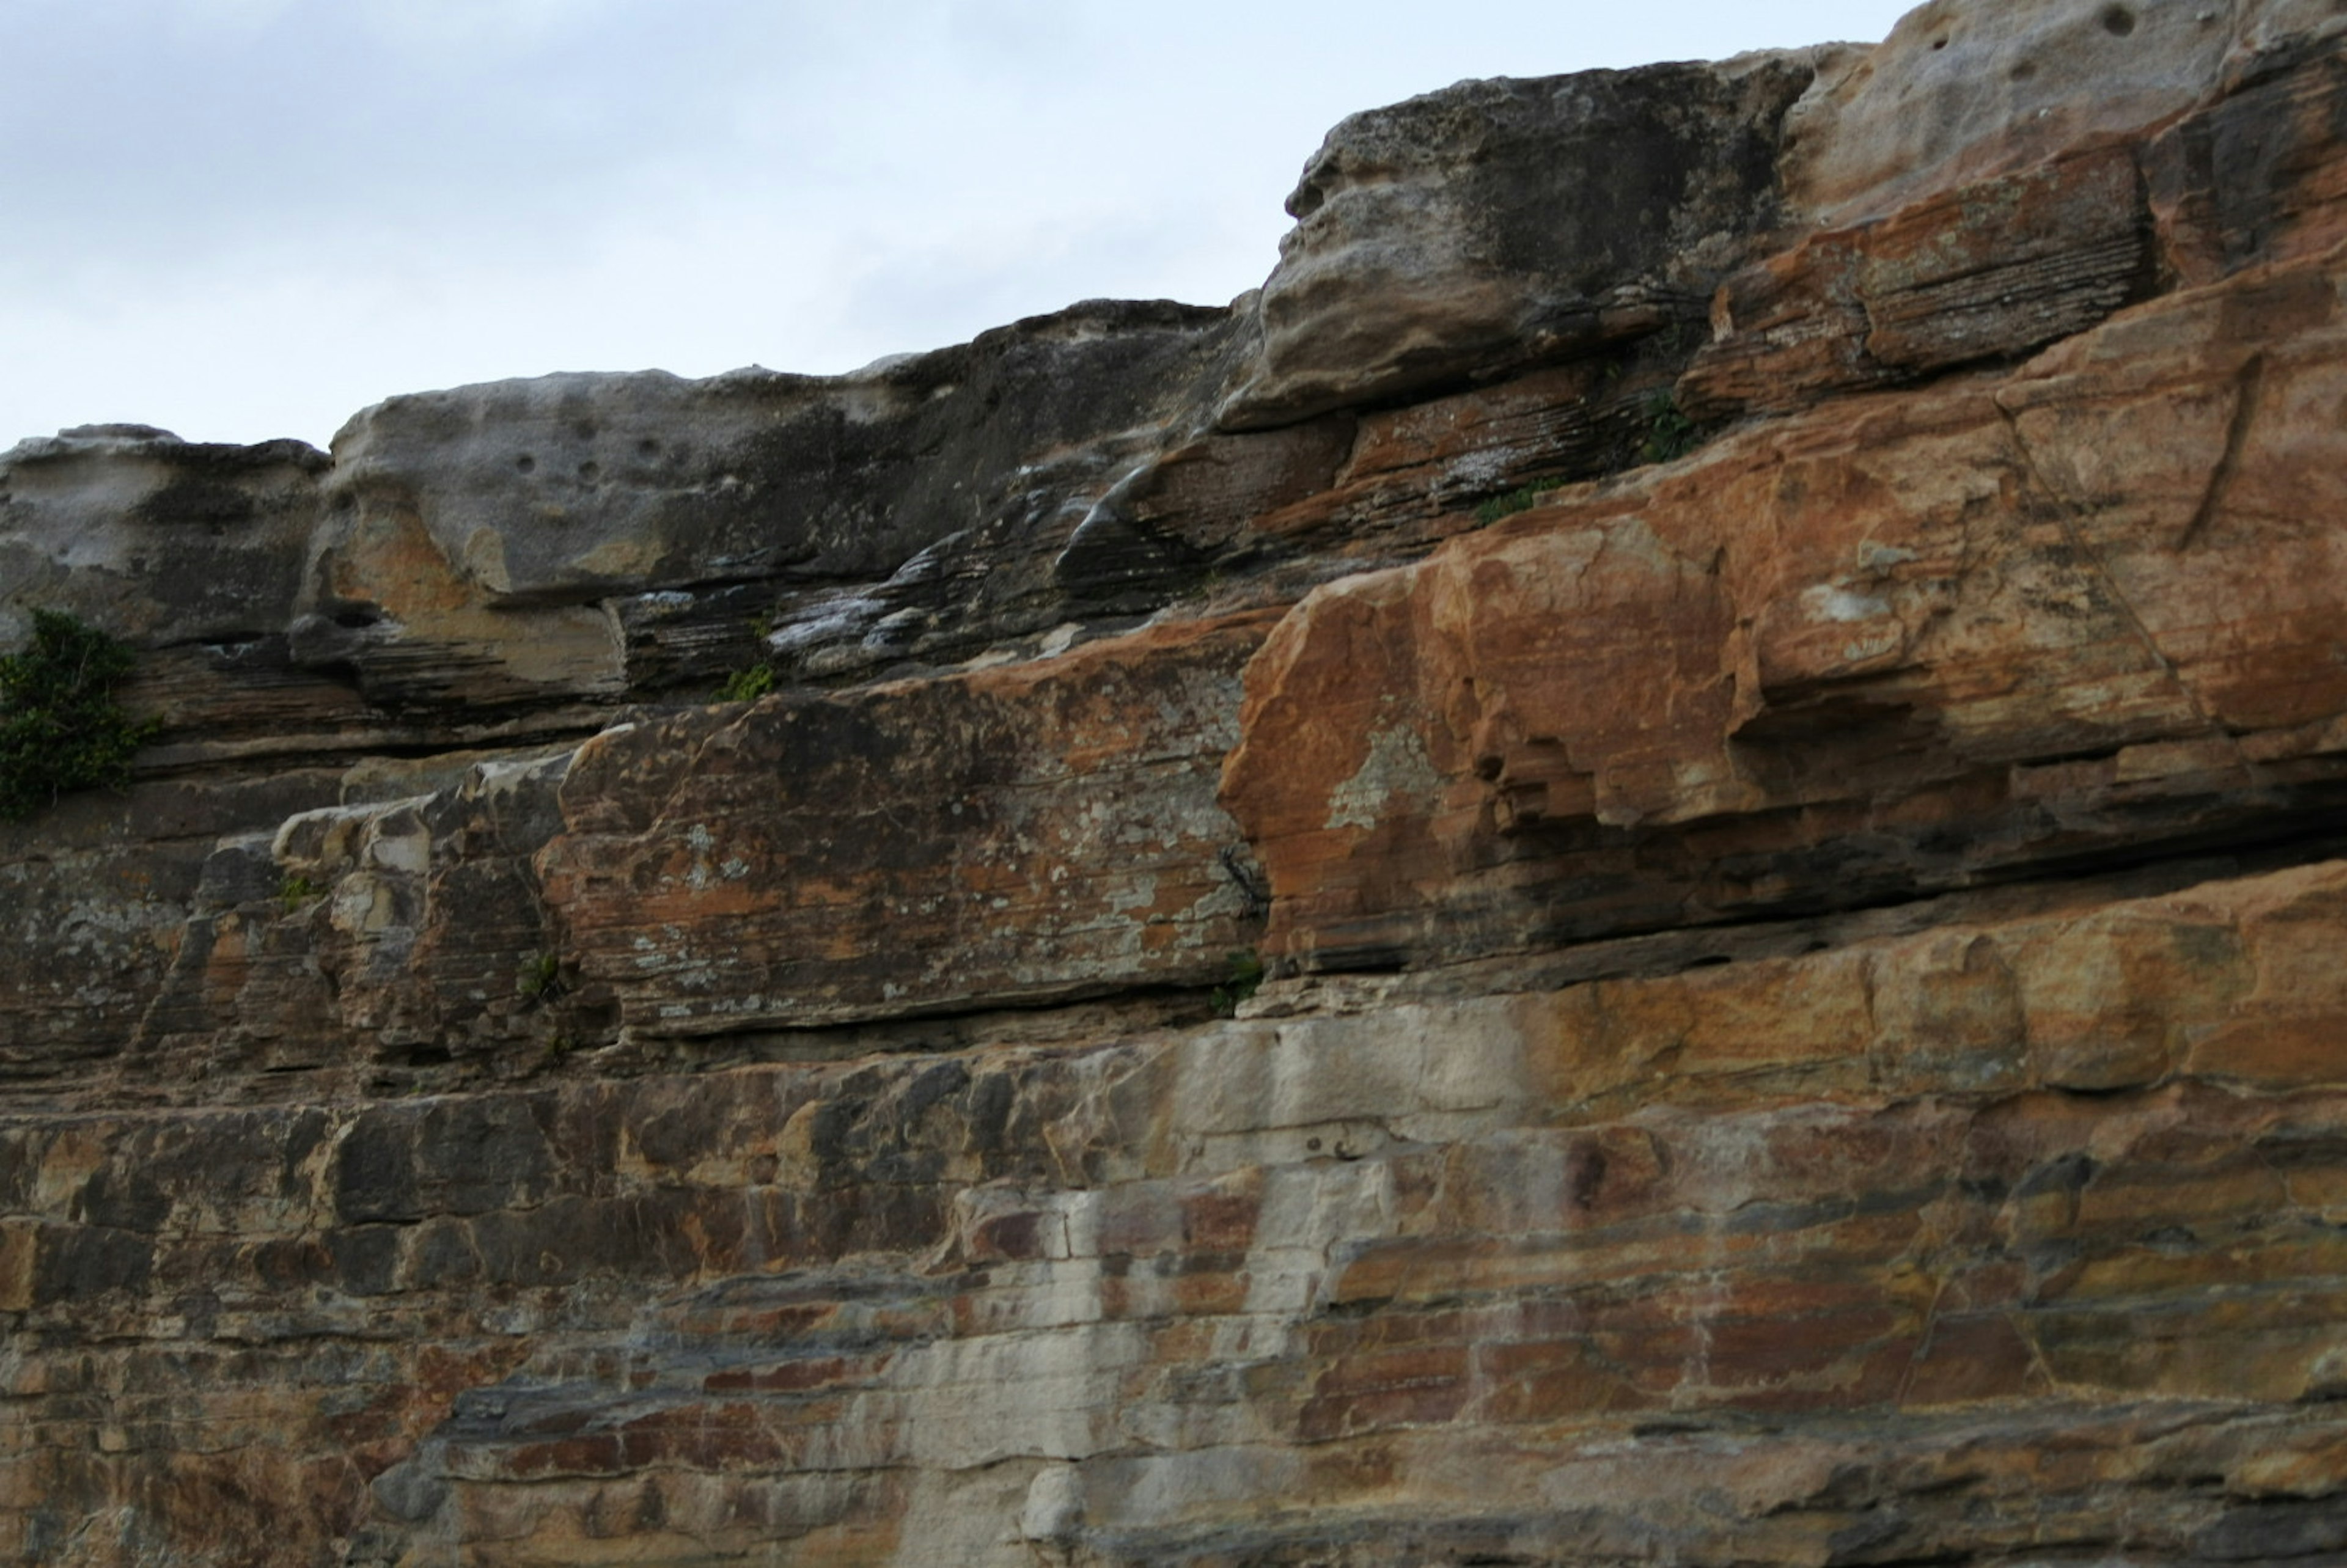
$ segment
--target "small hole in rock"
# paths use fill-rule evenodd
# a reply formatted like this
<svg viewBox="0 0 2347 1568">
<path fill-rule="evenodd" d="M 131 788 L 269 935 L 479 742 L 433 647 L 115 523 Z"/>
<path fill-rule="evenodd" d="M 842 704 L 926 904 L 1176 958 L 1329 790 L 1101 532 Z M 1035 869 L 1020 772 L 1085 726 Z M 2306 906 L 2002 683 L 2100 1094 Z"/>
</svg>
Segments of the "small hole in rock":
<svg viewBox="0 0 2347 1568">
<path fill-rule="evenodd" d="M 1947 47 L 1950 40 L 1943 36 L 1934 40 L 1931 46 L 1933 50 L 1942 50 Z"/>
<path fill-rule="evenodd" d="M 517 471 L 526 475 L 533 472 L 536 466 L 536 461 L 533 456 L 525 454 L 517 458 L 516 465 Z"/>
<path fill-rule="evenodd" d="M 657 456 L 660 452 L 660 445 L 656 439 L 645 438 L 637 443 L 637 452 L 640 456 L 647 458 Z"/>
<path fill-rule="evenodd" d="M 592 483 L 600 477 L 600 465 L 592 460 L 580 464 L 578 470 L 578 476 L 583 481 Z"/>
<path fill-rule="evenodd" d="M 2133 12 L 2124 5 L 2115 5 L 2106 7 L 2099 18 L 2105 30 L 2115 36 L 2127 36 L 2134 32 L 2137 23 Z"/>
<path fill-rule="evenodd" d="M 2024 82 L 2034 78 L 2037 69 L 2032 62 L 2024 61 L 2014 65 L 2010 73 L 2011 79 L 2016 82 Z"/>
</svg>

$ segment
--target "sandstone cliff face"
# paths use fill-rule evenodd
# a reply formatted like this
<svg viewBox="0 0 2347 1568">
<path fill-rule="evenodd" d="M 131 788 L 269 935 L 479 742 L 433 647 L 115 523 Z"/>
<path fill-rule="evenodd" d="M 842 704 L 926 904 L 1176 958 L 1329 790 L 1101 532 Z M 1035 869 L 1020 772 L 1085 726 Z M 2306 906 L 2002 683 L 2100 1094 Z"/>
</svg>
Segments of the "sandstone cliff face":
<svg viewBox="0 0 2347 1568">
<path fill-rule="evenodd" d="M 2333 1562 L 2347 1556 L 2347 15 L 2315 0 L 1932 0 L 1879 45 L 1453 89 L 1347 121 L 1307 167 L 1278 270 L 1229 310 L 1095 302 L 846 378 L 565 376 L 391 400 L 312 448 L 194 446 L 143 426 L 88 426 L 0 457 L 0 631 L 66 607 L 140 646 L 130 704 L 162 722 L 127 794 L 76 796 L 0 837 L 0 1555 L 36 1563 L 1264 1565 Z M 753 702 L 709 699 L 753 663 L 770 671 Z"/>
</svg>

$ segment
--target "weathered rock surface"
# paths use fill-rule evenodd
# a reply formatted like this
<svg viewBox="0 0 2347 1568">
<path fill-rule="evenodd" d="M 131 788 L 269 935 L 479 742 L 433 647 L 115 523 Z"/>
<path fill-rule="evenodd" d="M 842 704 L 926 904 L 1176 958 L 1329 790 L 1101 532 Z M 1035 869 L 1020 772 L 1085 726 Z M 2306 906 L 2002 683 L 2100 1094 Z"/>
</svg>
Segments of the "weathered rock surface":
<svg viewBox="0 0 2347 1568">
<path fill-rule="evenodd" d="M 1788 117 L 1784 178 L 1788 203 L 1812 220 L 1837 225 L 1884 214 L 1923 195 L 2047 161 L 2077 146 L 2129 139 L 2248 84 L 2347 31 L 2347 20 L 2329 0 L 2236 0 L 2231 4 L 2176 4 L 2154 0 L 1932 0 L 1907 14 L 1881 46 L 1839 55 L 1822 67 L 1820 87 Z"/>
<path fill-rule="evenodd" d="M 1188 417 L 1225 372 L 1235 325 L 1225 310 L 1099 302 L 840 379 L 746 371 L 696 383 L 664 375 L 565 375 L 393 399 L 355 417 L 336 438 L 335 525 L 324 535 L 300 638 L 307 662 L 349 662 L 369 691 L 429 703 L 450 684 L 485 662 L 509 682 L 601 695 L 625 690 L 630 672 L 623 630 L 660 626 L 682 607 L 661 600 L 715 591 L 733 630 L 723 653 L 736 666 L 755 657 L 753 614 L 788 606 L 791 589 L 861 583 L 876 600 L 914 559 L 953 560 L 956 543 L 1016 527 L 1017 547 L 1050 557 L 1122 453 Z M 852 625 L 857 642 L 880 633 L 902 659 L 917 645 L 929 601 L 916 594 Z M 766 585 L 762 606 L 723 591 L 747 582 Z"/>
<path fill-rule="evenodd" d="M 0 828 L 0 1558 L 70 1565 L 1002 1564 L 1001 1568 L 2332 1563 L 2347 1555 L 2347 14 L 2324 0 L 1932 0 L 1881 45 L 1453 89 L 1347 121 L 1308 167 L 1279 269 L 1230 309 L 1096 302 L 846 378 L 564 376 L 392 400 L 313 450 L 193 446 L 140 426 L 88 427 L 0 458 L 0 627 L 57 604 L 139 645 L 130 703 L 163 723 L 133 785 Z"/>
<path fill-rule="evenodd" d="M 0 630 L 13 645 L 24 630 L 21 606 L 35 602 L 66 610 L 154 645 L 246 641 L 285 630 L 320 510 L 318 477 L 330 466 L 326 456 L 297 441 L 275 441 L 253 446 L 190 444 L 148 425 L 98 425 L 19 443 L 0 457 Z"/>
<path fill-rule="evenodd" d="M 1530 80 L 1471 83 L 1349 118 L 1331 132 L 1286 204 L 1297 222 L 1261 296 L 1261 357 L 1221 412 L 1227 427 L 1276 424 L 1640 338 L 1693 315 L 1751 235 L 1776 220 L 1776 160 L 1784 113 L 1811 84 L 1820 56 L 1806 52 Z"/>
<path fill-rule="evenodd" d="M 1237 1563 L 1609 1560 L 1634 1548 L 1716 1563 L 2107 1550 L 2209 1563 L 2314 1552 L 2338 1519 L 2342 1204 L 2347 1204 L 2347 1103 L 2337 1059 L 2347 876 L 2332 865 L 2035 919 L 1951 923 L 1800 957 L 1643 980 L 1156 1032 L 1092 1045 L 584 1082 L 415 1102 L 81 1117 L 0 1134 L 0 1305 L 14 1323 L 0 1487 L 16 1553 L 121 1563 L 201 1541 L 213 1560 L 637 1561 Z"/>
<path fill-rule="evenodd" d="M 1906 396 L 1843 403 L 1719 441 L 1691 461 L 1553 497 L 1518 518 L 1449 543 L 1424 563 L 1326 586 L 1286 620 L 1255 666 L 1225 797 L 1272 873 L 1272 950 L 1337 968 L 1479 953 L 1926 891 L 2224 835 L 2257 819 L 2268 833 L 2328 831 L 2343 802 L 2336 715 L 2347 702 L 2336 625 L 2347 577 L 2326 518 L 2345 507 L 2335 411 L 2347 398 L 2337 268 L 2327 261 L 2263 270 L 2159 301 L 2014 370 Z"/>
<path fill-rule="evenodd" d="M 560 793 L 564 829 L 538 856 L 548 906 L 587 983 L 610 988 L 622 1022 L 682 1034 L 788 1027 L 1155 986 L 1211 987 L 1254 935 L 1258 893 L 1236 826 L 1214 803 L 1214 782 L 1234 740 L 1240 673 L 1271 621 L 1255 614 L 1097 643 L 1057 660 L 837 695 L 770 697 L 755 706 L 607 733 L 580 750 Z"/>
</svg>

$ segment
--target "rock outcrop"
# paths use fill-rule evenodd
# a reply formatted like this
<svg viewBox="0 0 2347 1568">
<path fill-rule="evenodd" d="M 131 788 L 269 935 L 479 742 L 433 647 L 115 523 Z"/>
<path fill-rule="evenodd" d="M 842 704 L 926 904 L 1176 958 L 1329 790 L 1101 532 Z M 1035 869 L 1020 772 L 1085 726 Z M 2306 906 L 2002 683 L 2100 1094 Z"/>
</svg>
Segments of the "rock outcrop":
<svg viewBox="0 0 2347 1568">
<path fill-rule="evenodd" d="M 1346 121 L 1306 168 L 1278 270 L 1230 308 L 1096 302 L 846 377 L 565 376 L 392 399 L 313 448 L 196 446 L 141 425 L 85 426 L 0 456 L 0 635 L 57 607 L 138 647 L 128 704 L 160 724 L 127 793 L 76 795 L 0 836 L 0 1556 L 35 1563 L 1271 1565 L 2335 1562 L 2347 1548 L 2347 12 L 2316 0 L 1932 0 L 1881 44 L 1455 88 Z"/>
</svg>

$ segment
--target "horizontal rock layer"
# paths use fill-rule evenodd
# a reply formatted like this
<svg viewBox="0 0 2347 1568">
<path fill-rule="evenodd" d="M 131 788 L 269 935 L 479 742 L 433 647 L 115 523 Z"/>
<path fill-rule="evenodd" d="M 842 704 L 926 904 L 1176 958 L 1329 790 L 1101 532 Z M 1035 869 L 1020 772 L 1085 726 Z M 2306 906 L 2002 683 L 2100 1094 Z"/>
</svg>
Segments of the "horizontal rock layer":
<svg viewBox="0 0 2347 1568">
<path fill-rule="evenodd" d="M 1255 665 L 1224 795 L 1272 874 L 1274 951 L 1338 968 L 1460 956 L 1928 890 L 2242 832 L 2303 833 L 2337 825 L 2346 678 L 2335 630 L 2347 579 L 2328 518 L 2347 504 L 2331 408 L 2347 398 L 2332 260 L 2270 266 L 2145 306 L 2014 370 L 1901 396 L 1850 401 L 1717 442 L 1693 460 L 1585 491 L 1560 491 L 1521 517 L 1448 544 L 1423 563 L 1325 586 L 1286 620 Z"/>
<path fill-rule="evenodd" d="M 392 399 L 313 449 L 199 446 L 132 425 L 72 430 L 0 457 L 0 637 L 56 605 L 138 646 L 127 704 L 160 723 L 132 783 L 0 827 L 0 1556 L 36 1563 L 1266 1565 L 2329 1562 L 2347 1556 L 2347 691 L 2339 440 L 2347 396 L 2341 16 L 2329 1 L 1932 0 L 1881 44 L 1456 88 L 1348 120 L 1305 168 L 1279 268 L 1228 309 L 1095 302 L 849 376 L 564 376 Z"/>
<path fill-rule="evenodd" d="M 412 1102 L 95 1116 L 9 1128 L 1 1149 L 0 1305 L 13 1323 L 0 1466 L 0 1541 L 37 1561 L 90 1519 L 119 1521 L 73 1554 L 127 1563 L 152 1543 L 200 1539 L 250 1561 L 398 1558 L 402 1539 L 486 1563 L 558 1563 L 620 1550 L 645 1561 L 1183 1563 L 1608 1559 L 1632 1547 L 1704 1563 L 2110 1548 L 2223 1562 L 2331 1539 L 2341 1444 L 2340 1223 L 2347 1217 L 2347 1091 L 2332 1042 L 2347 1021 L 2347 873 L 2332 865 L 2029 918 L 1966 922 L 1669 978 L 1143 1033 L 1089 1045 L 651 1077 Z M 302 1501 L 292 1520 L 254 1512 L 258 1498 Z"/>
</svg>

